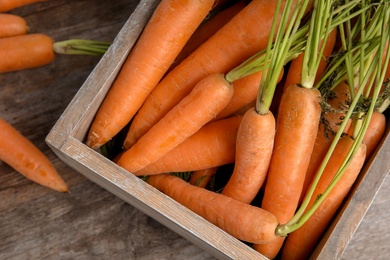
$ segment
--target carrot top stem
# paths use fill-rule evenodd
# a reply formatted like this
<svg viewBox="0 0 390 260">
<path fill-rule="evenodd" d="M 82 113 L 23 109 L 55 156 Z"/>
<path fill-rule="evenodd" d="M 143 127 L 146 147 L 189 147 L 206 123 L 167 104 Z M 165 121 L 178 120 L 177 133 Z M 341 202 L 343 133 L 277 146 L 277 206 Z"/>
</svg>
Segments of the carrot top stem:
<svg viewBox="0 0 390 260">
<path fill-rule="evenodd" d="M 256 103 L 256 112 L 262 115 L 267 114 L 271 105 L 279 77 L 290 51 L 295 35 L 299 29 L 303 17 L 309 1 L 307 0 L 302 0 L 297 3 L 290 18 L 290 10 L 292 7 L 292 1 L 287 1 L 283 11 L 281 21 L 276 36 L 275 42 L 273 44 L 272 42 L 278 17 L 274 17 L 273 26 L 271 32 L 271 36 L 265 54 L 265 60 Z M 276 8 L 280 8 L 280 0 Z M 271 51 L 273 46 L 275 51 Z"/>
<path fill-rule="evenodd" d="M 301 81 L 301 85 L 306 88 L 312 88 L 314 83 L 318 68 L 323 55 L 322 54 L 325 47 L 325 43 L 320 47 L 322 40 L 327 38 L 331 30 L 331 22 L 333 15 L 333 10 L 334 8 L 333 1 L 315 1 L 311 19 L 310 22 L 310 27 L 306 43 L 305 54 L 303 57 L 302 68 Z"/>
<path fill-rule="evenodd" d="M 71 39 L 63 41 L 57 42 L 56 41 L 53 45 L 54 52 L 59 54 L 76 55 L 89 55 L 96 56 L 104 54 L 107 50 L 111 44 L 112 43 L 83 39 Z"/>
</svg>

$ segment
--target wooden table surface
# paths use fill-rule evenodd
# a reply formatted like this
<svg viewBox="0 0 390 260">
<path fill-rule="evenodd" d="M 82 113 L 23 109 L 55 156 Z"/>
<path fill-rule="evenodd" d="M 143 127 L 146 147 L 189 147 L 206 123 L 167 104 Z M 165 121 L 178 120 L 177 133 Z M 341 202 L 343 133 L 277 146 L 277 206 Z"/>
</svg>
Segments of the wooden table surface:
<svg viewBox="0 0 390 260">
<path fill-rule="evenodd" d="M 74 56 L 57 56 L 53 63 L 45 67 L 0 75 L 0 115 L 26 136 L 48 156 L 70 187 L 70 193 L 59 193 L 33 183 L 20 175 L 4 163 L 0 161 L 0 259 L 199 259 L 214 259 L 212 256 L 123 201 L 90 181 L 58 159 L 45 143 L 44 139 L 54 124 L 98 61 L 100 57 Z M 48 34 L 56 41 L 77 38 L 112 41 L 137 4 L 137 0 L 102 1 L 94 0 L 51 0 L 12 10 L 11 12 L 25 17 L 30 27 L 30 31 Z M 368 212 L 347 248 L 342 259 L 387 259 L 390 249 L 390 228 L 387 222 L 390 218 L 390 180 L 387 178 Z"/>
</svg>

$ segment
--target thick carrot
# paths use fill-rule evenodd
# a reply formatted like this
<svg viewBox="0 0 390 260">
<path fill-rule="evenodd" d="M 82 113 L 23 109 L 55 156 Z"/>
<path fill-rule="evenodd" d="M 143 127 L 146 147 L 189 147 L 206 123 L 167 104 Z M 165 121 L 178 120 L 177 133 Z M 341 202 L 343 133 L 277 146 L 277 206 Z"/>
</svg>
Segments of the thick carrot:
<svg viewBox="0 0 390 260">
<path fill-rule="evenodd" d="M 219 167 L 212 167 L 210 168 L 199 170 L 192 172 L 189 182 L 191 184 L 202 188 L 206 188 L 209 183 L 211 179 L 215 174 L 218 168 Z"/>
<path fill-rule="evenodd" d="M 178 64 L 187 57 L 198 47 L 209 38 L 224 25 L 233 17 L 240 11 L 244 8 L 246 4 L 244 0 L 241 0 L 236 3 L 219 12 L 213 17 L 202 24 L 193 34 L 183 48 L 176 58 L 170 69 L 166 72 L 169 72 L 172 68 Z"/>
<path fill-rule="evenodd" d="M 357 152 L 353 157 L 345 172 L 330 192 L 326 196 L 324 200 L 307 221 L 298 229 L 291 233 L 287 238 L 282 251 L 282 259 L 308 259 L 318 241 L 325 230 L 328 226 L 335 213 L 340 206 L 356 179 L 364 163 L 366 155 L 366 146 L 362 143 Z M 317 185 L 309 203 L 308 208 L 322 195 L 340 168 L 352 145 L 353 141 L 352 137 L 345 135 L 339 140 L 333 152 Z"/>
<path fill-rule="evenodd" d="M 4 13 L 0 13 L 0 38 L 21 35 L 25 34 L 28 32 L 28 28 L 26 20 L 22 17 L 17 15 Z"/>
<path fill-rule="evenodd" d="M 351 98 L 349 85 L 344 82 L 342 82 L 332 89 L 332 93 L 331 96 L 327 98 L 327 105 L 323 110 L 322 121 L 319 125 L 316 140 L 314 145 L 313 150 L 310 156 L 310 162 L 306 173 L 305 180 L 303 187 L 300 202 L 306 193 L 307 189 L 312 181 L 314 175 L 322 161 L 329 148 L 331 144 L 335 134 L 338 130 L 345 115 L 348 108 L 348 103 L 350 102 Z M 347 132 L 350 124 L 342 131 Z"/>
<path fill-rule="evenodd" d="M 0 39 L 0 73 L 1 73 L 34 68 L 49 64 L 54 60 L 55 56 L 53 49 L 53 41 L 51 37 L 43 34 L 28 34 L 26 35 L 15 36 Z"/>
<path fill-rule="evenodd" d="M 200 81 L 189 95 L 187 96 L 169 112 L 128 150 L 119 159 L 118 164 L 131 172 L 135 172 L 156 161 L 196 132 L 203 126 L 214 118 L 230 101 L 233 94 L 233 87 L 227 82 L 222 74 L 212 74 Z"/>
<path fill-rule="evenodd" d="M 236 238 L 251 243 L 265 243 L 273 241 L 276 237 L 274 232 L 278 224 L 277 218 L 272 214 L 258 207 L 252 206 L 248 204 L 240 202 L 223 195 L 201 188 L 194 186 L 175 176 L 167 174 L 152 175 L 147 178 L 148 183 L 176 201 L 220 228 Z"/>
<path fill-rule="evenodd" d="M 236 158 L 233 173 L 223 190 L 222 193 L 223 194 L 239 201 L 246 203 L 251 203 L 258 193 L 264 182 L 267 174 L 273 149 L 275 133 L 275 119 L 271 111 L 263 115 L 258 114 L 258 113 L 254 107 L 245 112 L 238 131 L 236 145 Z"/>
<path fill-rule="evenodd" d="M 128 144 L 133 144 L 155 124 L 173 107 L 184 97 L 188 94 L 191 90 L 201 79 L 210 74 L 217 73 L 226 73 L 259 51 L 264 49 L 267 45 L 270 36 L 273 19 L 276 7 L 276 1 L 262 0 L 253 0 L 224 26 L 180 63 L 168 74 L 164 78 L 151 93 L 134 118 L 129 130 Z"/>
<path fill-rule="evenodd" d="M 136 44 L 130 53 L 118 76 L 98 111 L 90 130 L 87 139 L 87 145 L 93 148 L 98 148 L 117 134 L 123 127 L 127 125 L 152 90 L 161 79 L 187 41 L 209 12 L 214 4 L 214 0 L 208 0 L 204 1 L 198 0 L 191 1 L 171 0 L 162 0 L 156 9 Z"/>
<path fill-rule="evenodd" d="M 154 163 L 135 173 L 138 176 L 172 172 L 183 172 L 196 171 L 228 164 L 233 163 L 235 159 L 236 137 L 242 116 L 235 116 L 229 118 L 211 122 L 207 124 L 194 134 Z"/>
<path fill-rule="evenodd" d="M 316 89 L 308 89 L 300 87 L 296 85 L 290 85 L 284 92 L 279 107 L 276 128 L 275 142 L 269 170 L 265 187 L 264 197 L 262 203 L 262 208 L 276 215 L 281 224 L 288 222 L 293 216 L 297 208 L 310 158 L 310 155 L 313 149 L 321 113 L 320 101 L 321 97 L 320 92 Z M 272 243 L 261 245 L 254 245 L 255 249 L 267 257 L 274 258 L 279 251 L 284 241 L 284 237 L 279 237 Z"/>
<path fill-rule="evenodd" d="M 0 0 L 0 12 L 7 12 L 14 9 L 24 6 L 39 2 L 44 2 L 48 0 Z"/>
<path fill-rule="evenodd" d="M 44 186 L 60 192 L 67 192 L 68 188 L 66 184 L 60 176 L 47 157 L 29 140 L 19 132 L 11 125 L 0 117 L 0 159 L 21 174 L 32 181 Z"/>
</svg>

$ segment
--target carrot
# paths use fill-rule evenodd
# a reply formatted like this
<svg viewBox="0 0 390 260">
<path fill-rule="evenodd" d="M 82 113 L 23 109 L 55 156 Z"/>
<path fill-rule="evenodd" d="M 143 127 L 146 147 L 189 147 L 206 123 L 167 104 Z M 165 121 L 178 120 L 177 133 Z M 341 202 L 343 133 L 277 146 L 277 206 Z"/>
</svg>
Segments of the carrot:
<svg viewBox="0 0 390 260">
<path fill-rule="evenodd" d="M 67 192 L 68 188 L 66 184 L 57 172 L 47 157 L 29 140 L 19 132 L 11 125 L 0 117 L 0 159 L 21 174 L 30 180 L 44 186 L 60 192 Z"/>
<path fill-rule="evenodd" d="M 127 125 L 152 90 L 160 80 L 190 37 L 211 9 L 215 0 L 209 0 L 203 1 L 199 0 L 193 1 L 163 0 L 159 4 L 145 28 L 139 39 L 129 55 L 118 76 L 102 104 L 92 124 L 86 141 L 87 145 L 95 149 L 104 144 L 117 134 L 123 127 Z"/>
<path fill-rule="evenodd" d="M 236 3 L 219 12 L 213 17 L 209 20 L 206 20 L 205 23 L 200 26 L 193 34 L 183 48 L 176 58 L 170 69 L 167 72 L 171 71 L 174 67 L 187 57 L 198 47 L 209 38 L 224 25 L 233 17 L 240 11 L 244 8 L 246 4 L 244 0 L 241 0 Z M 217 8 L 218 6 L 214 7 Z"/>
<path fill-rule="evenodd" d="M 162 80 L 149 95 L 133 120 L 130 127 L 128 137 L 128 144 L 132 145 L 155 124 L 173 107 L 184 97 L 188 94 L 191 90 L 201 79 L 210 74 L 217 73 L 226 73 L 253 55 L 267 46 L 268 41 L 273 18 L 275 14 L 276 1 L 260 0 L 253 0 L 210 38 L 200 46 L 188 57 L 179 64 L 169 73 Z"/>
<path fill-rule="evenodd" d="M 236 238 L 251 243 L 266 243 L 275 240 L 275 229 L 278 224 L 276 217 L 263 209 L 240 202 L 223 195 L 201 188 L 194 186 L 175 176 L 167 174 L 161 174 L 147 177 L 147 183 L 161 191 L 176 201 Z"/>
<path fill-rule="evenodd" d="M 118 162 L 119 165 L 131 172 L 135 172 L 156 161 L 164 155 L 200 129 L 204 125 L 214 118 L 230 101 L 233 94 L 233 87 L 227 82 L 222 74 L 212 74 L 200 81 L 190 94 L 186 97 L 170 111 L 155 125 L 134 145 L 122 155 Z"/>
<path fill-rule="evenodd" d="M 23 35 L 4 38 L 0 38 L 0 57 L 2 57 L 0 60 L 0 73 L 15 71 L 19 70 L 35 68 L 41 66 L 46 65 L 52 62 L 55 58 L 55 54 L 53 50 L 53 40 L 49 36 L 42 34 L 26 34 L 28 35 Z"/>
<path fill-rule="evenodd" d="M 198 187 L 205 188 L 206 188 L 209 183 L 211 179 L 215 174 L 218 168 L 219 167 L 210 167 L 212 168 L 208 168 L 200 170 L 199 170 L 192 172 L 189 182 L 189 183 Z"/>
<path fill-rule="evenodd" d="M 26 34 L 28 32 L 28 28 L 26 20 L 22 17 L 17 15 L 12 14 L 0 13 L 0 38 L 14 36 Z"/>
<path fill-rule="evenodd" d="M 306 222 L 301 227 L 290 234 L 287 238 L 282 251 L 282 259 L 308 259 L 318 241 L 325 230 L 328 226 L 335 213 L 338 209 L 355 181 L 364 163 L 366 152 L 366 146 L 362 143 L 357 152 L 353 157 L 350 163 L 337 184 L 326 196 L 320 205 Z M 350 149 L 353 143 L 353 139 L 349 136 L 343 136 L 338 142 L 315 189 L 308 206 L 310 207 L 325 191 L 340 168 Z"/>
<path fill-rule="evenodd" d="M 342 121 L 345 116 L 351 97 L 348 84 L 341 82 L 332 91 L 333 94 L 327 99 L 327 106 L 323 110 L 322 121 L 319 125 L 315 143 L 312 152 L 310 156 L 310 162 L 308 168 L 306 172 L 305 180 L 302 191 L 300 202 L 306 193 L 307 189 L 312 181 L 314 175 L 322 161 L 329 148 L 331 144 L 335 134 L 340 127 Z M 347 128 L 342 131 L 347 133 L 350 123 Z"/>
<path fill-rule="evenodd" d="M 255 198 L 264 182 L 268 171 L 273 148 L 275 133 L 275 119 L 271 111 L 261 116 L 253 107 L 245 113 L 242 120 L 237 134 L 236 149 L 236 156 L 234 170 L 232 175 L 221 193 L 225 195 L 242 202 L 249 203 Z"/>
<path fill-rule="evenodd" d="M 0 0 L 0 12 L 7 12 L 17 8 L 35 3 L 40 2 L 44 2 L 48 0 Z"/>
<path fill-rule="evenodd" d="M 56 42 L 54 42 L 50 36 L 43 34 L 25 34 L 27 35 L 22 35 L 3 38 L 0 39 L 0 55 L 3 59 L 0 59 L 0 73 L 3 73 L 34 68 L 46 65 L 52 62 L 55 58 L 55 54 L 76 55 L 103 55 L 110 45 L 109 43 L 92 40 L 82 39 L 73 39 Z"/>
<path fill-rule="evenodd" d="M 134 174 L 139 176 L 156 174 L 170 172 L 185 172 L 202 170 L 229 164 L 234 162 L 235 158 L 236 137 L 241 120 L 241 115 L 215 121 L 209 123 L 204 126 L 198 131 L 154 163 L 147 166 L 143 169 L 134 173 Z"/>
</svg>

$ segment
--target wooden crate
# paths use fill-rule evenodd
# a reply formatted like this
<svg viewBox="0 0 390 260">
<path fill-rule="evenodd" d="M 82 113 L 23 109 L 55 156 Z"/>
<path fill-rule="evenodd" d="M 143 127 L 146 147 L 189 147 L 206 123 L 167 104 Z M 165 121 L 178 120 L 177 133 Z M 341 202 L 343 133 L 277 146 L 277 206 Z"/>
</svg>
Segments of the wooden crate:
<svg viewBox="0 0 390 260">
<path fill-rule="evenodd" d="M 157 4 L 160 0 L 142 0 L 117 36 L 113 44 L 92 72 L 54 126 L 46 139 L 47 143 L 59 158 L 91 180 L 192 242 L 216 257 L 220 259 L 268 259 L 237 239 L 236 239 L 155 189 L 137 177 L 118 166 L 102 155 L 86 146 L 84 142 L 87 132 L 96 112 L 109 89 L 126 57 L 139 36 Z M 346 201 L 312 256 L 313 259 L 338 259 L 341 255 L 368 209 L 390 169 L 390 162 L 387 158 L 390 151 L 390 144 L 389 129 L 376 153 L 366 166 Z"/>
</svg>

